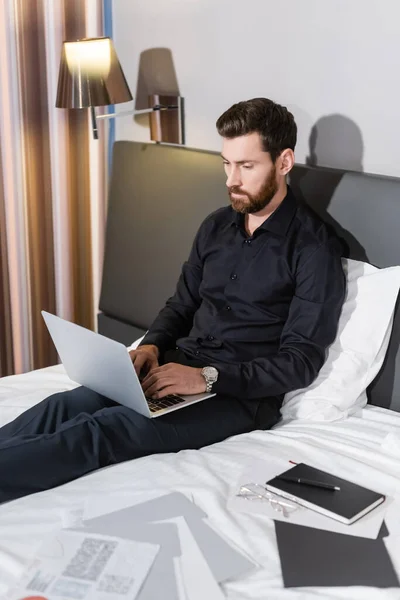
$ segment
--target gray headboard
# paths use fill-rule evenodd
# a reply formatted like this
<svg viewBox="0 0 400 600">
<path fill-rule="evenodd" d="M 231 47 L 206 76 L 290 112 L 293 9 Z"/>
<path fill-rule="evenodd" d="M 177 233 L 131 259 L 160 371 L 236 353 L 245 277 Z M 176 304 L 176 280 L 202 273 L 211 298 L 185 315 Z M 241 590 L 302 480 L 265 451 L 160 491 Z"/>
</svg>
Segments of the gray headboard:
<svg viewBox="0 0 400 600">
<path fill-rule="evenodd" d="M 114 146 L 102 286 L 99 308 L 101 312 L 98 319 L 99 332 L 127 344 L 144 333 L 175 288 L 182 264 L 186 259 L 196 232 L 203 218 L 213 210 L 228 203 L 224 174 L 219 154 L 169 146 L 131 142 L 116 142 Z M 322 168 L 297 165 L 292 172 L 290 183 L 296 194 L 302 197 L 324 220 L 332 225 L 346 243 L 350 258 L 367 261 L 379 267 L 400 264 L 400 180 L 396 179 Z M 368 390 L 370 403 L 400 411 L 400 312 L 397 311 L 388 353 L 382 370 Z"/>
</svg>

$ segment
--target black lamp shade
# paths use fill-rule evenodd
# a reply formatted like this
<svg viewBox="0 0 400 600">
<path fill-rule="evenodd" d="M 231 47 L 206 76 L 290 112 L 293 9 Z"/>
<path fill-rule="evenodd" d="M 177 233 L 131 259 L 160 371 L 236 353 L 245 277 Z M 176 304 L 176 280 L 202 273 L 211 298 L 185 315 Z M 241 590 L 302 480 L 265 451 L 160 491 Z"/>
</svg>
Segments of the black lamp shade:
<svg viewBox="0 0 400 600">
<path fill-rule="evenodd" d="M 69 42 L 64 42 L 61 56 L 56 104 L 57 108 L 86 108 L 96 106 L 103 106 L 131 101 L 133 99 L 117 56 L 112 41 L 108 36 L 99 38 L 90 38 Z"/>
</svg>

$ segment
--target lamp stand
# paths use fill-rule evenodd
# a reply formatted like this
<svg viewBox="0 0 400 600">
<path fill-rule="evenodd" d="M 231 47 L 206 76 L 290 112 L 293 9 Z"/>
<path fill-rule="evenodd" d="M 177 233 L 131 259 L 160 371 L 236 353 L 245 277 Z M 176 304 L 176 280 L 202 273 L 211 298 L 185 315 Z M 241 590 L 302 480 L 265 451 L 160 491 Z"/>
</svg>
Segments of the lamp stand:
<svg viewBox="0 0 400 600">
<path fill-rule="evenodd" d="M 90 109 L 92 125 L 93 135 L 94 139 L 97 140 L 99 139 L 96 114 L 94 106 L 91 106 Z"/>
</svg>

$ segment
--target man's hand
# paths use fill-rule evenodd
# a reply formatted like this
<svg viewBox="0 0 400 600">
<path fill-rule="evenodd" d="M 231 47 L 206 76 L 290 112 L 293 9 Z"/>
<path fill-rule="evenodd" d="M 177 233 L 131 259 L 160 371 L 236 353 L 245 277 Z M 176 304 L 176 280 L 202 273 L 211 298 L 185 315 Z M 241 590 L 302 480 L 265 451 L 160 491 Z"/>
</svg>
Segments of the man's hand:
<svg viewBox="0 0 400 600">
<path fill-rule="evenodd" d="M 204 393 L 206 390 L 206 383 L 204 378 L 201 374 L 201 368 L 195 368 L 173 363 L 169 363 L 159 367 L 153 368 L 144 379 L 142 382 L 142 387 L 146 396 L 155 399 L 160 399 L 170 394 L 185 395 Z"/>
<path fill-rule="evenodd" d="M 139 348 L 130 351 L 129 354 L 133 363 L 136 372 L 139 378 L 141 374 L 146 374 L 151 370 L 159 366 L 158 360 L 159 352 L 158 348 L 154 345 L 142 345 L 137 347 Z"/>
</svg>

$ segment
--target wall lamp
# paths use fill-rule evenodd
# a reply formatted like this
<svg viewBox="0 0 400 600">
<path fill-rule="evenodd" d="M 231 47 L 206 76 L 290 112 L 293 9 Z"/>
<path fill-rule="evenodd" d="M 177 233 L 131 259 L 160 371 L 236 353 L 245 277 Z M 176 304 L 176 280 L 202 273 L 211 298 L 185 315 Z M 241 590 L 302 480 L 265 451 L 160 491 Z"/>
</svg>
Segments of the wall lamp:
<svg viewBox="0 0 400 600">
<path fill-rule="evenodd" d="M 184 144 L 183 111 L 183 98 L 179 96 L 173 96 L 161 94 L 152 94 L 149 98 L 149 108 L 137 111 L 133 110 L 97 115 L 94 107 L 112 105 L 132 101 L 133 98 L 114 48 L 112 40 L 108 37 L 98 37 L 64 42 L 61 55 L 56 103 L 56 108 L 78 109 L 89 108 L 90 112 L 94 139 L 98 139 L 98 120 L 114 118 L 125 115 L 149 114 L 151 139 L 157 142 Z"/>
</svg>

